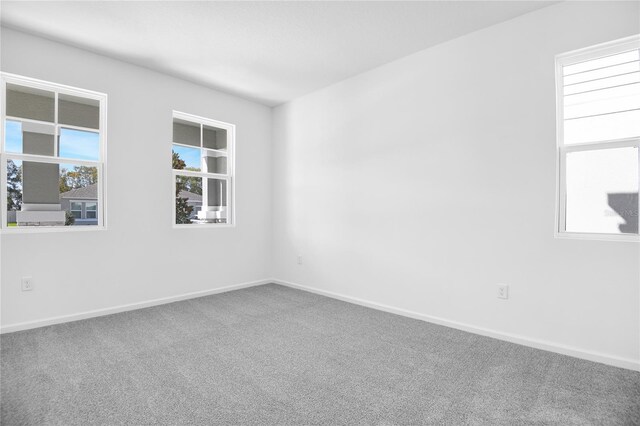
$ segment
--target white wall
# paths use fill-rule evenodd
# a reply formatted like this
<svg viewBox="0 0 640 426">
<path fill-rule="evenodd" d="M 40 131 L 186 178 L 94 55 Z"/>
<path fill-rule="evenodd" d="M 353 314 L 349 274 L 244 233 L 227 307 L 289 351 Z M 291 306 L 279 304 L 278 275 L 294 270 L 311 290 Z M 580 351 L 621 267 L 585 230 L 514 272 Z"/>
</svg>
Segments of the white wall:
<svg viewBox="0 0 640 426">
<path fill-rule="evenodd" d="M 372 70 L 274 109 L 274 273 L 277 278 L 316 289 L 464 324 L 501 334 L 593 355 L 623 365 L 640 367 L 640 286 L 639 245 L 632 243 L 553 239 L 556 167 L 554 55 L 640 32 L 639 2 L 564 2 L 471 34 Z M 509 283 L 512 295 L 508 301 L 496 299 L 496 283 Z M 303 265 L 297 265 L 297 254 L 303 255 Z"/>
<path fill-rule="evenodd" d="M 2 71 L 97 91 L 108 93 L 108 231 L 1 235 L 2 328 L 20 323 L 40 320 L 264 279 L 270 275 L 271 213 L 271 169 L 269 160 L 271 147 L 271 111 L 267 107 L 121 62 L 8 29 L 2 29 L 1 52 Z M 172 109 L 234 123 L 237 127 L 236 227 L 220 229 L 172 229 L 171 163 Z M 33 276 L 35 287 L 33 292 L 20 292 L 21 276 Z"/>
</svg>

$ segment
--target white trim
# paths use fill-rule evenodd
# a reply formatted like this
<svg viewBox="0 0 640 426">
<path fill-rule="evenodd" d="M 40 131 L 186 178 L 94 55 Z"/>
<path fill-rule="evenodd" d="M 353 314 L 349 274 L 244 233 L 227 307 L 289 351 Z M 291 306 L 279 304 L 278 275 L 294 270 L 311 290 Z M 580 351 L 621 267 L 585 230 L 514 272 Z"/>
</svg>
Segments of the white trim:
<svg viewBox="0 0 640 426">
<path fill-rule="evenodd" d="M 12 153 L 8 152 L 3 155 L 8 160 L 12 160 L 32 162 L 55 164 L 66 164 L 98 168 L 102 164 L 96 161 L 75 159 L 60 157 L 56 157 L 41 155 Z"/>
<path fill-rule="evenodd" d="M 640 360 L 636 360 L 565 345 L 515 334 L 502 332 L 497 330 L 472 325 L 439 317 L 419 313 L 379 303 L 295 283 L 273 278 L 270 282 L 306 291 L 350 303 L 419 320 L 444 326 L 525 346 L 556 353 L 636 371 L 640 371 Z"/>
<path fill-rule="evenodd" d="M 264 280 L 259 280 L 210 289 L 143 301 L 77 313 L 25 322 L 0 326 L 0 334 L 10 333 L 25 330 L 63 323 L 108 315 L 155 306 L 221 293 L 271 283 L 271 280 Z"/>
<path fill-rule="evenodd" d="M 5 227 L 0 229 L 0 235 L 18 234 L 60 232 L 83 232 L 106 231 L 106 228 L 98 225 L 87 225 L 85 226 L 39 226 Z"/>
<path fill-rule="evenodd" d="M 640 146 L 640 137 L 634 137 L 611 141 L 602 141 L 585 143 L 575 144 L 570 144 L 558 147 L 565 152 L 574 152 L 581 151 L 598 150 L 622 148 L 632 148 Z"/>
<path fill-rule="evenodd" d="M 231 177 L 229 175 L 223 174 L 212 173 L 200 171 L 194 171 L 183 169 L 172 169 L 174 177 L 179 175 L 187 177 L 210 178 L 222 180 L 227 180 Z"/>
<path fill-rule="evenodd" d="M 439 317 L 428 315 L 358 298 L 278 279 L 262 279 L 233 285 L 133 303 L 78 313 L 7 325 L 0 326 L 0 334 L 9 333 L 63 323 L 75 321 L 171 303 L 246 288 L 273 283 L 301 290 L 366 307 L 460 330 L 525 346 L 556 353 L 636 371 L 640 371 L 640 360 L 631 359 L 542 340 L 530 338 L 524 336 L 472 325 Z"/>
<path fill-rule="evenodd" d="M 100 129 L 90 128 L 72 125 L 66 124 L 62 124 L 58 123 L 57 126 L 58 128 L 63 129 L 71 130 L 80 131 L 88 133 L 93 133 L 98 134 L 100 133 Z"/>
<path fill-rule="evenodd" d="M 201 150 L 201 147 L 193 145 L 190 145 L 173 141 L 172 144 L 172 145 L 176 145 L 181 147 L 188 148 L 196 150 Z"/>
<path fill-rule="evenodd" d="M 640 242 L 640 236 L 637 234 L 619 234 L 597 233 L 585 233 L 561 231 L 557 231 L 555 234 L 555 238 L 562 239 L 587 240 L 600 241 L 635 242 L 634 243 Z"/>
<path fill-rule="evenodd" d="M 594 56 L 604 57 L 621 53 L 630 50 L 638 49 L 638 43 L 640 43 L 640 35 L 635 35 L 607 42 L 571 51 L 556 55 L 557 62 L 563 66 L 567 66 L 594 59 Z"/>
<path fill-rule="evenodd" d="M 19 85 L 33 88 L 51 92 L 52 91 L 74 96 L 87 98 L 95 100 L 101 100 L 106 99 L 106 94 L 100 92 L 89 90 L 47 81 L 33 78 L 11 73 L 1 72 L 2 77 L 7 83 Z"/>
<path fill-rule="evenodd" d="M 175 224 L 174 222 L 173 227 L 175 229 L 189 229 L 212 228 L 234 228 L 237 226 L 233 223 L 203 223 L 181 224 Z"/>
<path fill-rule="evenodd" d="M 227 151 L 225 150 L 216 149 L 206 148 L 204 147 L 200 149 L 206 153 L 206 154 L 211 153 L 216 153 L 221 155 L 219 156 L 227 157 L 228 155 Z M 212 155 L 207 155 L 210 156 Z"/>
<path fill-rule="evenodd" d="M 3 75 L 0 73 L 0 90 L 3 95 L 0 98 L 0 177 L 0 199 L 4 206 L 0 206 L 0 234 L 4 229 L 8 228 L 8 214 L 6 202 L 7 186 L 7 163 L 4 156 L 6 149 L 5 137 L 6 119 L 2 119 L 5 117 L 6 105 L 6 81 Z"/>
<path fill-rule="evenodd" d="M 219 128 L 235 128 L 235 125 L 233 124 L 196 115 L 173 110 L 173 118 L 183 119 L 182 120 L 194 122 L 194 124 L 204 124 Z"/>
</svg>

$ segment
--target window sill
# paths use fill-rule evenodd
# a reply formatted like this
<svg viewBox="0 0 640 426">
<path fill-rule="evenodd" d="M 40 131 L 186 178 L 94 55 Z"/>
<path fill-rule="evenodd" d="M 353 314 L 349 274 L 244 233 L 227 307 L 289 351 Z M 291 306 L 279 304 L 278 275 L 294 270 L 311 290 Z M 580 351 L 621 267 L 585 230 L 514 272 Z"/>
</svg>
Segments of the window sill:
<svg viewBox="0 0 640 426">
<path fill-rule="evenodd" d="M 18 227 L 5 227 L 0 230 L 0 233 L 4 235 L 17 234 L 51 233 L 78 232 L 86 232 L 105 231 L 107 226 L 87 225 L 85 226 L 64 226 L 54 227 L 50 226 Z"/>
<path fill-rule="evenodd" d="M 220 223 L 222 224 L 175 224 L 171 227 L 174 229 L 187 229 L 216 228 L 234 228 L 237 226 L 234 224 L 226 224 Z"/>
<path fill-rule="evenodd" d="M 556 232 L 554 236 L 558 239 L 590 240 L 593 241 L 605 241 L 628 242 L 640 242 L 640 235 L 636 234 L 608 234 L 586 233 L 562 232 Z"/>
</svg>

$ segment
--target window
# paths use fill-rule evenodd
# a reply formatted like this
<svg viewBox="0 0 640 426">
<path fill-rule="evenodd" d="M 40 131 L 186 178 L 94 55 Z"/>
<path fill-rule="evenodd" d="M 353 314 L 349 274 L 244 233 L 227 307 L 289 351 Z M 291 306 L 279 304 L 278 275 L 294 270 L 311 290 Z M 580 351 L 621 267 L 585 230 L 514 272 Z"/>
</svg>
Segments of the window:
<svg viewBox="0 0 640 426">
<path fill-rule="evenodd" d="M 97 202 L 75 200 L 77 201 L 69 201 L 69 210 L 74 219 L 74 225 L 97 225 Z M 65 200 L 62 200 L 63 205 L 63 209 L 66 210 L 64 203 Z"/>
<path fill-rule="evenodd" d="M 639 231 L 638 214 L 639 210 L 640 120 L 640 36 L 625 39 L 561 55 L 556 58 L 558 134 L 558 193 L 557 236 L 638 241 Z"/>
<path fill-rule="evenodd" d="M 3 169 L 1 191 L 3 202 L 1 227 L 8 232 L 41 229 L 69 229 L 78 225 L 89 225 L 94 228 L 104 228 L 105 202 L 104 198 L 106 95 L 98 93 L 4 73 L 1 76 L 1 89 L 3 93 L 0 153 L 0 165 Z"/>
<path fill-rule="evenodd" d="M 97 203 L 93 202 L 89 202 L 85 203 L 85 218 L 88 219 L 96 219 L 97 217 Z"/>
<path fill-rule="evenodd" d="M 82 203 L 78 202 L 71 202 L 70 205 L 70 211 L 72 215 L 75 219 L 81 219 L 82 217 Z"/>
<path fill-rule="evenodd" d="M 215 226 L 234 225 L 233 199 L 234 177 L 233 173 L 235 137 L 235 125 L 177 112 L 173 113 L 173 132 L 172 157 L 174 210 L 173 215 L 174 226 L 187 227 L 211 225 Z"/>
</svg>

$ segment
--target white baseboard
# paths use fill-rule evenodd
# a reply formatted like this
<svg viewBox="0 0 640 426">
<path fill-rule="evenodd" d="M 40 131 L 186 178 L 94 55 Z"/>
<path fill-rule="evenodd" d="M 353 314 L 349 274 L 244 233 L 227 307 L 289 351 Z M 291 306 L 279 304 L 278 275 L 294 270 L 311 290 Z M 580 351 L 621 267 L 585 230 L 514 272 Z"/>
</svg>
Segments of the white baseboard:
<svg viewBox="0 0 640 426">
<path fill-rule="evenodd" d="M 278 279 L 265 279 L 222 287 L 139 302 L 67 315 L 26 322 L 4 325 L 0 327 L 0 334 L 8 333 L 79 320 L 107 315 L 149 307 L 226 292 L 270 283 L 274 283 L 314 293 L 378 310 L 453 328 L 526 346 L 623 368 L 640 372 L 640 360 L 629 359 L 550 342 L 485 328 L 411 311 L 311 287 Z"/>
<path fill-rule="evenodd" d="M 0 334 L 8 333 L 36 328 L 56 324 L 75 321 L 90 318 L 150 307 L 195 298 L 261 285 L 271 283 L 273 280 L 258 280 L 256 281 L 248 282 L 222 287 L 161 298 L 94 310 L 73 314 L 47 318 L 33 321 L 4 325 L 0 329 Z"/>
<path fill-rule="evenodd" d="M 273 278 L 270 282 L 314 293 L 347 302 L 415 319 L 449 327 L 526 346 L 605 364 L 636 371 L 640 371 L 640 360 L 635 360 L 564 345 L 495 330 L 476 326 L 407 310 L 336 293 Z"/>
</svg>

